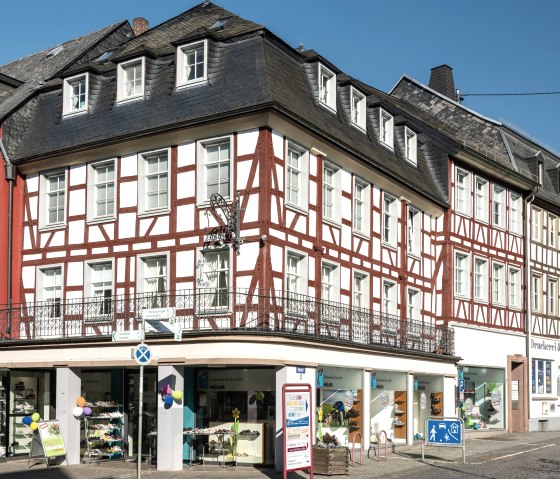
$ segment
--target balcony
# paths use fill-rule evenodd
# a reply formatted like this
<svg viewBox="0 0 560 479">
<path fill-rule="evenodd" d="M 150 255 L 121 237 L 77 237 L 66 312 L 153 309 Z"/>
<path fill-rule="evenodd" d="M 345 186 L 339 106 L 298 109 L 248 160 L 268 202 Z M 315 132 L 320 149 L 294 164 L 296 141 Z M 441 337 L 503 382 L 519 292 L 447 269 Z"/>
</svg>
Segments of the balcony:
<svg viewBox="0 0 560 479">
<path fill-rule="evenodd" d="M 351 308 L 346 304 L 322 301 L 310 296 L 298 295 L 284 291 L 227 289 L 197 289 L 111 297 L 15 304 L 0 310 L 0 341 L 55 340 L 74 340 L 78 338 L 101 337 L 110 338 L 113 332 L 140 329 L 142 311 L 146 309 L 174 308 L 176 322 L 180 324 L 184 335 L 245 333 L 275 335 L 359 345 L 378 346 L 393 349 L 452 356 L 454 352 L 454 334 L 451 328 L 389 315 L 362 308 Z M 157 328 L 147 327 L 147 337 L 172 331 L 157 332 Z"/>
</svg>

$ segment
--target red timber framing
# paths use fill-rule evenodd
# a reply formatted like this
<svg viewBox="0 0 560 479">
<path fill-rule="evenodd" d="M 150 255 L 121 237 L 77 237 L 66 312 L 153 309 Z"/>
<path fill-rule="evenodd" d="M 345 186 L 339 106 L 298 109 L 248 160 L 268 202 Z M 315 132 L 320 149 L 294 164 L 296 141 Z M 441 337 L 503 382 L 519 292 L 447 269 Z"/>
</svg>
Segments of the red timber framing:
<svg viewBox="0 0 560 479">
<path fill-rule="evenodd" d="M 438 218 L 419 210 L 419 251 L 412 256 L 407 248 L 408 208 L 415 205 L 395 194 L 396 240 L 392 245 L 382 242 L 383 199 L 386 192 L 373 180 L 368 181 L 366 202 L 369 206 L 368 232 L 358 233 L 353 228 L 355 175 L 346 167 L 336 165 L 345 179 L 340 185 L 340 222 L 323 221 L 323 158 L 308 151 L 308 202 L 299 209 L 286 205 L 286 146 L 288 139 L 267 127 L 255 131 L 255 144 L 238 156 L 240 136 L 245 145 L 251 132 L 232 133 L 232 190 L 241 194 L 241 255 L 230 254 L 231 289 L 247 289 L 247 298 L 272 296 L 286 290 L 286 265 L 288 250 L 304 255 L 308 265 L 307 283 L 303 293 L 322 301 L 322 263 L 327 262 L 338 268 L 339 280 L 336 302 L 354 307 L 354 272 L 366 275 L 369 294 L 361 308 L 381 314 L 383 281 L 391 281 L 396 286 L 395 315 L 405 319 L 408 314 L 408 289 L 413 288 L 420 293 L 419 318 L 428 328 L 436 325 L 436 284 L 438 259 L 436 255 Z M 139 180 L 136 154 L 115 157 L 116 217 L 112 221 L 88 222 L 88 176 L 91 170 L 84 163 L 67 167 L 66 220 L 63 226 L 50 230 L 39 230 L 39 208 L 44 207 L 41 190 L 41 171 L 27 175 L 23 197 L 23 228 L 18 233 L 25 239 L 21 254 L 22 269 L 21 290 L 22 301 L 33 304 L 39 300 L 38 270 L 61 264 L 63 273 L 62 300 L 79 300 L 90 296 L 85 271 L 92 261 L 111 261 L 113 265 L 113 293 L 118 296 L 135 295 L 140 291 L 138 280 L 139 257 L 156 254 L 167 255 L 168 291 L 198 290 L 201 271 L 199 256 L 206 233 L 222 219 L 216 214 L 207 215 L 207 206 L 197 204 L 197 162 L 201 161 L 197 140 L 188 145 L 172 145 L 168 147 L 170 163 L 169 210 L 155 215 L 140 215 L 135 197 Z M 219 318 L 194 317 L 192 327 L 214 329 L 244 327 L 249 307 L 244 314 L 229 316 L 227 324 Z M 352 339 L 352 314 L 343 314 L 331 325 L 326 325 L 330 335 Z M 264 315 L 258 319 L 260 327 L 276 327 L 276 315 Z M 82 334 L 102 334 L 103 327 L 84 324 Z M 137 321 L 118 325 L 120 330 L 138 327 Z M 311 327 L 296 319 L 293 330 Z M 113 319 L 116 329 L 119 317 Z"/>
<path fill-rule="evenodd" d="M 438 292 L 442 305 L 442 319 L 446 322 L 457 322 L 504 330 L 523 332 L 525 327 L 524 300 L 525 281 L 524 272 L 524 227 L 520 228 L 519 235 L 510 231 L 511 193 L 519 194 L 516 190 L 512 190 L 506 185 L 499 183 L 450 157 L 449 162 L 449 187 L 451 208 L 445 212 L 442 231 L 435 243 L 440 251 L 436 265 L 436 276 L 441 275 L 442 281 L 438 285 Z M 466 213 L 457 211 L 457 170 L 463 171 L 469 177 L 468 201 L 470 210 Z M 455 275 L 455 259 L 457 253 L 467 256 L 468 271 L 466 279 L 467 289 L 463 294 L 456 294 Z M 505 218 L 501 227 L 495 225 L 493 214 L 493 194 L 495 185 L 503 189 L 505 205 L 503 211 Z M 486 204 L 486 220 L 480 220 L 475 212 L 477 199 L 475 187 L 477 178 L 487 185 Z M 483 299 L 475 297 L 475 258 L 486 264 L 483 288 L 487 293 Z M 503 301 L 495 302 L 492 278 L 494 264 L 503 266 L 504 270 L 502 289 Z M 517 305 L 511 306 L 509 293 L 511 269 L 518 271 Z M 523 210 L 522 218 L 526 217 Z"/>
</svg>

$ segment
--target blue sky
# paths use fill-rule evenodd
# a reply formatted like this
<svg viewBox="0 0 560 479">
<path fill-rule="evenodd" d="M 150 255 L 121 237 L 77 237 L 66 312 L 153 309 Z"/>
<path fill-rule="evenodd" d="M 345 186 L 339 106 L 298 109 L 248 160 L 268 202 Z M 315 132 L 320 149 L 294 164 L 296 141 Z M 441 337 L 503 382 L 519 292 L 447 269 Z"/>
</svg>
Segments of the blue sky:
<svg viewBox="0 0 560 479">
<path fill-rule="evenodd" d="M 492 93 L 560 91 L 560 27 L 560 2 L 553 0 L 528 1 L 524 0 L 353 0 L 216 0 L 217 4 L 241 16 L 262 24 L 296 48 L 301 42 L 305 48 L 313 48 L 348 74 L 385 91 L 389 91 L 404 73 L 428 84 L 430 68 L 445 63 L 454 68 L 456 86 L 464 93 Z M 143 16 L 154 26 L 201 2 L 194 0 L 99 0 L 83 3 L 67 0 L 27 0 L 23 2 L 1 2 L 2 25 L 0 29 L 0 65 L 122 20 Z M 494 119 L 506 121 L 542 143 L 560 152 L 560 95 L 518 97 L 465 97 L 464 105 Z"/>
</svg>

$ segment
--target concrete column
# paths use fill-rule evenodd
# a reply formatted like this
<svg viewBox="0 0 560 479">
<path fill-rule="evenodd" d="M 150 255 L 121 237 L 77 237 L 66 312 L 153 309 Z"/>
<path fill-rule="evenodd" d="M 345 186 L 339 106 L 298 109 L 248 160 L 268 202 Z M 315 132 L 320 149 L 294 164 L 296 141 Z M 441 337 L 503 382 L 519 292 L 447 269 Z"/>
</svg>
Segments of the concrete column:
<svg viewBox="0 0 560 479">
<path fill-rule="evenodd" d="M 287 383 L 294 384 L 310 384 L 312 389 L 311 400 L 312 400 L 311 420 L 311 427 L 312 435 L 315 435 L 315 426 L 316 390 L 316 368 L 305 367 L 305 373 L 300 374 L 296 372 L 296 367 L 292 366 L 287 366 L 281 368 L 276 371 L 276 405 L 275 410 L 276 414 L 275 425 L 275 470 L 280 473 L 283 469 L 283 425 L 282 421 L 283 417 L 282 386 Z M 313 445 L 316 440 L 312 440 Z"/>
<path fill-rule="evenodd" d="M 362 416 L 361 418 L 362 422 L 362 437 L 363 441 L 362 446 L 365 450 L 369 449 L 371 432 L 371 371 L 364 370 L 362 376 L 362 402 L 361 406 Z"/>
<path fill-rule="evenodd" d="M 56 418 L 58 419 L 67 454 L 68 465 L 80 464 L 80 420 L 75 418 L 72 413 L 73 410 L 76 406 L 76 399 L 81 396 L 81 368 L 76 368 L 60 367 L 56 369 Z"/>
<path fill-rule="evenodd" d="M 414 425 L 414 373 L 407 373 L 407 426 L 407 435 L 406 440 L 408 445 L 413 445 Z"/>
<path fill-rule="evenodd" d="M 177 390 L 184 391 L 184 378 L 183 374 L 184 370 L 183 366 L 166 366 L 158 366 L 158 389 L 159 393 L 157 413 L 158 414 L 157 461 L 157 469 L 165 471 L 175 471 L 182 470 L 183 466 L 183 400 L 179 401 L 173 401 L 173 405 L 166 409 L 161 394 L 161 388 L 165 385 L 170 385 L 172 390 Z"/>
</svg>

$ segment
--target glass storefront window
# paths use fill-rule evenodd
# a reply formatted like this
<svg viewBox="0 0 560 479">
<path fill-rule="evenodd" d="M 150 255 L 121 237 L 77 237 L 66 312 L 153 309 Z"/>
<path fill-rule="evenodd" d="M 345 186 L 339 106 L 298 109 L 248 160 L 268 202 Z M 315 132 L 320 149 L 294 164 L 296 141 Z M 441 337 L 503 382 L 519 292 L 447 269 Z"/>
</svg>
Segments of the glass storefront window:
<svg viewBox="0 0 560 479">
<path fill-rule="evenodd" d="M 478 367 L 464 366 L 463 371 L 465 383 L 464 400 L 461 404 L 461 411 L 466 427 L 474 429 L 497 428 L 505 428 L 504 395 L 505 370 L 496 368 L 482 368 Z"/>
<path fill-rule="evenodd" d="M 532 394 L 552 394 L 552 362 L 544 360 L 532 359 Z"/>
</svg>

